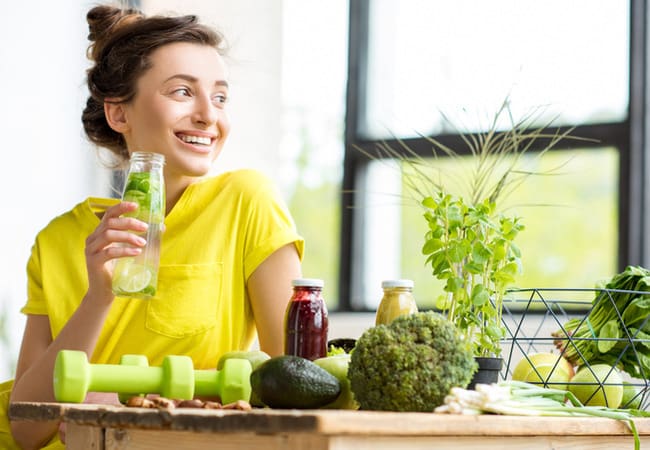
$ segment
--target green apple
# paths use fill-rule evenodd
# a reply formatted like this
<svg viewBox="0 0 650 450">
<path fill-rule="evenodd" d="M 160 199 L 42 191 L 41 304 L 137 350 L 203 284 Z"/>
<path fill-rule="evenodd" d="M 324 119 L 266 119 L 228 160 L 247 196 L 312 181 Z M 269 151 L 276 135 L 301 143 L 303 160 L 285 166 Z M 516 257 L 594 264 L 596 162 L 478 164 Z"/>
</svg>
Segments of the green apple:
<svg viewBox="0 0 650 450">
<path fill-rule="evenodd" d="M 346 353 L 320 358 L 313 361 L 316 364 L 334 376 L 339 380 L 341 387 L 341 392 L 335 401 L 325 406 L 324 409 L 358 409 L 359 405 L 354 399 L 349 380 L 347 376 L 350 359 L 351 355 Z"/>
<path fill-rule="evenodd" d="M 559 355 L 548 352 L 540 352 L 526 355 L 516 365 L 512 375 L 512 380 L 538 384 L 542 383 L 550 388 L 566 390 L 568 381 L 574 376 L 574 368 L 565 358 Z"/>
<path fill-rule="evenodd" d="M 620 406 L 621 408 L 630 409 L 640 409 L 641 405 L 642 396 L 638 388 L 633 384 L 627 381 L 623 381 L 623 395 Z"/>
<path fill-rule="evenodd" d="M 569 385 L 569 389 L 582 404 L 590 406 L 605 406 L 611 408 L 618 408 L 621 404 L 623 397 L 623 381 L 617 370 L 606 364 L 594 364 L 594 365 L 582 367 L 571 380 Z"/>
</svg>

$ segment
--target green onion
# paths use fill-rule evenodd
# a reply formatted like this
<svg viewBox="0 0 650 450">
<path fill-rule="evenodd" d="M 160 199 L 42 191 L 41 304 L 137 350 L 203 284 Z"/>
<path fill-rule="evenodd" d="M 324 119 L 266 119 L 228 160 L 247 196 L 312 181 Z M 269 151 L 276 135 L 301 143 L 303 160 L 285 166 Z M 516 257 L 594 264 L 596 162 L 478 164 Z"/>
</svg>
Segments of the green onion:
<svg viewBox="0 0 650 450">
<path fill-rule="evenodd" d="M 545 388 L 529 383 L 509 380 L 493 384 L 477 384 L 473 390 L 454 387 L 446 397 L 443 405 L 434 409 L 435 413 L 466 414 L 474 415 L 484 413 L 490 413 L 506 415 L 539 416 L 588 416 L 608 418 L 623 421 L 633 433 L 635 450 L 640 450 L 640 441 L 637 429 L 633 417 L 650 417 L 650 412 L 632 409 L 618 409 L 596 406 L 583 406 L 573 393 L 565 390 Z"/>
</svg>

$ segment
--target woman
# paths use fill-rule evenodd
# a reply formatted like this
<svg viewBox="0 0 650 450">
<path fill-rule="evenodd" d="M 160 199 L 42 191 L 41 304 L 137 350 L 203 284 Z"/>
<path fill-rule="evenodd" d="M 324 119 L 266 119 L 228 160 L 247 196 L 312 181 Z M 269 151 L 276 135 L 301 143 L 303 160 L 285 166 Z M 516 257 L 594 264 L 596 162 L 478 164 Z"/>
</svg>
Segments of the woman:
<svg viewBox="0 0 650 450">
<path fill-rule="evenodd" d="M 139 253 L 144 243 L 136 234 L 147 226 L 133 218 L 121 217 L 137 205 L 122 201 L 97 214 L 97 199 L 88 199 L 48 224 L 37 236 L 28 265 L 28 301 L 23 308 L 27 321 L 10 401 L 53 401 L 52 374 L 56 354 L 64 348 L 85 351 L 93 363 L 117 363 L 122 354 L 146 354 L 151 365 L 159 365 L 166 354 L 190 355 L 197 369 L 214 368 L 221 353 L 249 348 L 257 332 L 260 348 L 271 355 L 282 354 L 284 308 L 291 294 L 291 280 L 299 277 L 303 245 L 287 209 L 269 181 L 253 170 L 242 170 L 206 178 L 231 129 L 226 110 L 228 91 L 227 72 L 221 52 L 222 39 L 216 32 L 196 22 L 196 17 L 146 17 L 137 11 L 98 6 L 88 12 L 90 55 L 95 65 L 88 71 L 89 100 L 81 118 L 90 141 L 108 149 L 125 162 L 133 151 L 153 151 L 165 155 L 166 213 L 160 265 L 158 294 L 148 301 L 115 297 L 111 290 L 112 264 L 115 259 Z M 52 448 L 63 448 L 55 435 L 59 424 L 14 422 L 10 423 L 14 438 L 24 448 L 39 448 L 49 441 Z M 86 401 L 116 402 L 116 395 L 96 395 Z"/>
</svg>

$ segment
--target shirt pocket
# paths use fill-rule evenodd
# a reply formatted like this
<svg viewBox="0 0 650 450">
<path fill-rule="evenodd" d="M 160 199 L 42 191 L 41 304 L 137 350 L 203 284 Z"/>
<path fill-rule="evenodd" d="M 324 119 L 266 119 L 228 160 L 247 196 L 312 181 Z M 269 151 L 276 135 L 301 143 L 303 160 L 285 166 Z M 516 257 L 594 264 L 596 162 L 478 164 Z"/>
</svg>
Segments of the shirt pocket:
<svg viewBox="0 0 650 450">
<path fill-rule="evenodd" d="M 205 332 L 217 325 L 218 302 L 221 297 L 222 279 L 222 263 L 210 263 L 206 264 L 170 265 L 160 265 L 157 296 L 147 301 L 145 323 L 146 328 L 162 335 L 173 338 L 181 338 Z"/>
</svg>

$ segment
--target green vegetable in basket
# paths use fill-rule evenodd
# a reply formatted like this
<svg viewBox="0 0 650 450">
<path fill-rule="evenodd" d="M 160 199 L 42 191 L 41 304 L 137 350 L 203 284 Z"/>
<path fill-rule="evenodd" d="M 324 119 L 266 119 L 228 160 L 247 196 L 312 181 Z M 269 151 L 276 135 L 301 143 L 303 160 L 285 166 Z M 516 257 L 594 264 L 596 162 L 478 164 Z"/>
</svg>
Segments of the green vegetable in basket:
<svg viewBox="0 0 650 450">
<path fill-rule="evenodd" d="M 592 308 L 585 317 L 568 320 L 561 329 L 551 333 L 555 337 L 554 344 L 568 361 L 578 366 L 590 365 L 602 363 L 618 367 L 635 378 L 646 378 L 644 374 L 650 374 L 650 297 L 650 270 L 637 266 L 629 266 L 621 273 L 616 275 L 605 285 L 604 289 L 598 291 L 592 303 Z"/>
<path fill-rule="evenodd" d="M 585 366 L 579 370 L 571 380 L 568 390 L 574 394 L 581 403 L 591 406 L 604 406 L 614 408 L 618 408 L 621 404 L 624 391 L 623 381 L 620 375 L 616 369 L 606 364 L 593 364 L 595 365 Z"/>
<path fill-rule="evenodd" d="M 627 409 L 641 409 L 641 404 L 642 394 L 638 388 L 632 383 L 627 381 L 623 381 L 623 397 L 621 403 L 620 408 Z"/>
</svg>

